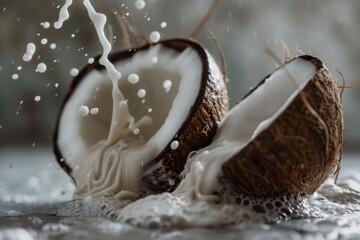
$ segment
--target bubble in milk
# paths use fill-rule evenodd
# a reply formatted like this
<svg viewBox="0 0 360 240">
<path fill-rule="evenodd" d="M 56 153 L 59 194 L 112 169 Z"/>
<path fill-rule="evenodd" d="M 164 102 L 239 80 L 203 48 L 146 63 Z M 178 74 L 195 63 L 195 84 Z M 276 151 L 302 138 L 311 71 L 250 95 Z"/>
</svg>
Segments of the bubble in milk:
<svg viewBox="0 0 360 240">
<path fill-rule="evenodd" d="M 41 100 L 41 96 L 38 95 L 34 97 L 34 99 L 37 103 L 38 102 Z"/>
<path fill-rule="evenodd" d="M 12 77 L 13 80 L 17 80 L 19 76 L 18 74 L 13 74 Z"/>
<path fill-rule="evenodd" d="M 33 43 L 28 43 L 27 45 L 25 54 L 23 56 L 23 61 L 28 62 L 31 60 L 36 50 L 36 45 Z"/>
<path fill-rule="evenodd" d="M 146 5 L 144 0 L 136 0 L 135 3 L 135 7 L 140 10 L 144 8 L 145 6 Z"/>
<path fill-rule="evenodd" d="M 132 84 L 135 84 L 139 82 L 139 76 L 137 74 L 133 73 L 131 73 L 128 77 L 128 82 Z"/>
<path fill-rule="evenodd" d="M 139 89 L 137 93 L 137 96 L 140 98 L 144 98 L 146 95 L 146 91 L 143 89 Z"/>
<path fill-rule="evenodd" d="M 76 68 L 72 68 L 70 71 L 70 75 L 74 77 L 78 75 L 79 74 L 79 70 Z"/>
<path fill-rule="evenodd" d="M 41 43 L 42 45 L 46 45 L 48 41 L 46 38 L 42 38 L 44 39 L 41 39 Z"/>
<path fill-rule="evenodd" d="M 36 71 L 40 73 L 44 73 L 47 69 L 47 65 L 44 63 L 39 63 L 37 66 Z"/>
<path fill-rule="evenodd" d="M 162 23 L 161 21 L 161 25 L 160 23 L 161 28 L 166 28 L 167 24 L 164 20 Z"/>
<path fill-rule="evenodd" d="M 80 116 L 83 117 L 84 117 L 88 115 L 90 111 L 88 107 L 85 105 L 83 105 L 79 107 L 79 111 L 78 111 Z"/>
<path fill-rule="evenodd" d="M 168 79 L 163 82 L 163 87 L 166 93 L 169 92 L 172 86 L 172 81 Z"/>
<path fill-rule="evenodd" d="M 151 32 L 149 36 L 151 41 L 154 43 L 158 42 L 160 40 L 161 36 L 159 32 L 158 31 L 155 31 Z"/>
</svg>

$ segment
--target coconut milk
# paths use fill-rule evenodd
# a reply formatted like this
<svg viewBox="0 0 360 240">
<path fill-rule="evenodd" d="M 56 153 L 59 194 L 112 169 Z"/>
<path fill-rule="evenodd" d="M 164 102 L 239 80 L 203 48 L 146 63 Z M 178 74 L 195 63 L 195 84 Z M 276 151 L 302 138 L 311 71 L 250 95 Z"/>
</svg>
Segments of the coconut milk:
<svg viewBox="0 0 360 240">
<path fill-rule="evenodd" d="M 223 163 L 246 145 L 250 138 L 232 140 L 231 135 L 218 135 L 210 146 L 192 155 L 185 168 L 183 181 L 174 192 L 151 196 L 135 201 L 138 197 L 139 184 L 143 171 L 143 167 L 154 157 L 155 147 L 147 144 L 141 140 L 129 141 L 130 134 L 139 134 L 141 125 L 151 124 L 151 118 L 145 116 L 137 122 L 131 115 L 126 100 L 118 87 L 118 82 L 122 75 L 107 58 L 111 50 L 111 46 L 104 34 L 104 27 L 106 23 L 106 16 L 96 12 L 89 0 L 84 0 L 84 4 L 95 27 L 100 41 L 103 47 L 103 53 L 100 59 L 100 63 L 105 66 L 112 83 L 112 98 L 113 104 L 111 126 L 107 139 L 99 142 L 82 154 L 76 157 L 75 164 L 82 167 L 75 167 L 73 174 L 78 186 L 74 197 L 83 199 L 94 215 L 102 216 L 104 215 L 136 225 L 151 227 L 159 226 L 164 227 L 175 225 L 198 226 L 223 225 L 250 220 L 262 221 L 266 220 L 274 221 L 280 218 L 284 219 L 295 214 L 283 214 L 280 209 L 287 209 L 290 213 L 295 209 L 305 209 L 306 202 L 298 198 L 278 199 L 279 204 L 270 208 L 269 201 L 236 196 L 242 201 L 243 205 L 234 204 L 234 196 L 230 193 L 219 183 L 218 178 Z M 72 214 L 77 202 L 73 202 L 57 213 L 61 215 L 68 216 Z M 72 1 L 67 1 L 60 13 L 58 27 L 68 16 L 67 10 Z M 139 80 L 138 76 L 130 75 L 128 79 L 129 83 L 136 84 Z M 168 81 L 163 86 L 166 92 L 170 91 L 172 81 Z M 145 97 L 146 89 L 140 89 L 138 93 L 139 98 Z M 175 151 L 180 143 L 173 141 L 171 148 Z M 160 40 L 160 34 L 153 34 L 152 41 Z M 89 212 L 83 211 L 83 216 L 89 216 Z M 228 131 L 220 126 L 219 132 Z M 154 57 L 151 62 L 157 63 L 158 59 Z"/>
</svg>

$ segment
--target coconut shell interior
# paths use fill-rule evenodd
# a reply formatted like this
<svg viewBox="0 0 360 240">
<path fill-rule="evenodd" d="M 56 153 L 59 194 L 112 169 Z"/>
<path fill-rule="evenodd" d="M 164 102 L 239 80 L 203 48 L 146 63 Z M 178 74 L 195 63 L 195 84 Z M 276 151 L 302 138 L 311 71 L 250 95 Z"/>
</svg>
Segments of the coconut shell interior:
<svg viewBox="0 0 360 240">
<path fill-rule="evenodd" d="M 313 62 L 317 70 L 316 74 L 299 94 L 272 124 L 230 159 L 223 164 L 220 181 L 234 191 L 241 194 L 254 197 L 274 197 L 292 195 L 310 195 L 339 167 L 342 151 L 344 125 L 342 103 L 335 81 L 327 69 L 319 59 L 307 55 L 298 57 Z M 244 99 L 252 94 L 266 80 L 264 80 L 247 95 Z"/>
</svg>

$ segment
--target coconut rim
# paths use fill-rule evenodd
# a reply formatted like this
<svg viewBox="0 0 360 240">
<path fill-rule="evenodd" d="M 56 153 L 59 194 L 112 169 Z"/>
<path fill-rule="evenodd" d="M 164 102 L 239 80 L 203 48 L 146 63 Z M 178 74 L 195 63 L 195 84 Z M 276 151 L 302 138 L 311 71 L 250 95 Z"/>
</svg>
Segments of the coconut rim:
<svg viewBox="0 0 360 240">
<path fill-rule="evenodd" d="M 167 48 L 180 52 L 189 47 L 197 53 L 200 59 L 202 68 L 201 73 L 200 84 L 198 93 L 193 103 L 188 112 L 187 116 L 176 132 L 175 134 L 165 146 L 149 163 L 150 164 L 155 160 L 166 153 L 170 147 L 171 142 L 173 141 L 175 137 L 184 134 L 184 133 L 191 123 L 191 119 L 196 117 L 197 112 L 203 101 L 206 90 L 208 79 L 209 81 L 208 74 L 209 64 L 207 52 L 202 46 L 201 44 L 191 39 L 179 38 L 173 38 L 160 41 L 156 43 L 149 43 L 142 46 L 136 47 L 115 52 L 109 55 L 109 60 L 113 63 L 130 58 L 139 51 L 143 51 L 160 44 Z M 95 59 L 94 63 L 87 65 L 81 69 L 79 73 L 72 81 L 60 107 L 55 126 L 55 129 L 53 137 L 53 151 L 57 161 L 61 168 L 69 175 L 72 180 L 77 183 L 72 175 L 72 169 L 66 161 L 58 144 L 59 132 L 59 128 L 63 111 L 69 100 L 78 86 L 85 78 L 87 74 L 93 70 L 97 70 L 100 71 L 105 69 L 105 67 L 99 63 L 100 55 L 99 55 L 93 59 Z"/>
</svg>

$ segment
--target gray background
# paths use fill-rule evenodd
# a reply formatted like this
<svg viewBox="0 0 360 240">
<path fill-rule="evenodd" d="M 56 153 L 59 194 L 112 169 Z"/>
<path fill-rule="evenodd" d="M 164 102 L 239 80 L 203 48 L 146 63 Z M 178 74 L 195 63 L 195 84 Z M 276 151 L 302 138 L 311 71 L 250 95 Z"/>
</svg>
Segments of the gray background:
<svg viewBox="0 0 360 240">
<path fill-rule="evenodd" d="M 93 28 L 81 1 L 76 1 L 70 9 L 71 17 L 61 30 L 43 28 L 40 23 L 46 21 L 52 23 L 57 20 L 59 8 L 65 1 L 36 0 L 31 1 L 9 0 L 0 0 L 0 150 L 50 146 L 52 134 L 57 113 L 68 86 L 71 81 L 70 69 L 74 67 L 79 69 L 87 63 L 88 58 L 100 53 L 101 49 Z M 297 49 L 309 52 L 323 59 L 335 77 L 339 79 L 338 84 L 342 84 L 341 77 L 335 69 L 339 69 L 344 75 L 348 85 L 359 82 L 360 36 L 360 1 L 311 0 L 305 1 L 257 0 L 221 0 L 216 13 L 197 39 L 201 43 L 220 60 L 215 44 L 209 37 L 208 28 L 214 32 L 220 43 L 226 59 L 228 69 L 230 97 L 233 103 L 246 93 L 248 89 L 274 70 L 275 62 L 263 51 L 267 46 L 283 58 L 282 40 L 287 43 L 292 53 L 296 53 Z M 133 1 L 106 1 L 92 1 L 97 10 L 107 15 L 117 37 L 113 50 L 121 50 L 121 33 L 113 15 L 114 10 L 128 16 L 141 34 L 146 35 L 155 30 L 161 32 L 162 39 L 176 37 L 188 37 L 207 10 L 211 0 L 162 0 L 146 1 L 146 7 L 141 10 L 136 9 Z M 360 141 L 360 130 L 358 122 L 360 115 L 358 104 L 360 100 L 360 87 L 355 87 L 344 91 L 346 135 L 346 152 L 359 149 Z M 21 60 L 28 42 L 35 42 L 37 50 L 32 61 L 28 63 Z M 42 74 L 34 72 L 39 61 L 48 64 L 48 70 Z M 53 42 L 57 44 L 57 49 L 51 50 L 48 45 Z M 159 26 L 162 21 L 167 21 L 167 26 L 164 30 Z M 41 38 L 48 38 L 48 44 L 40 45 Z M 33 101 L 36 95 L 40 95 L 42 99 L 38 102 Z M 19 79 L 12 80 L 13 73 L 19 74 Z M 22 66 L 22 70 L 17 70 L 17 66 Z M 57 82 L 59 87 L 54 87 Z"/>
</svg>

